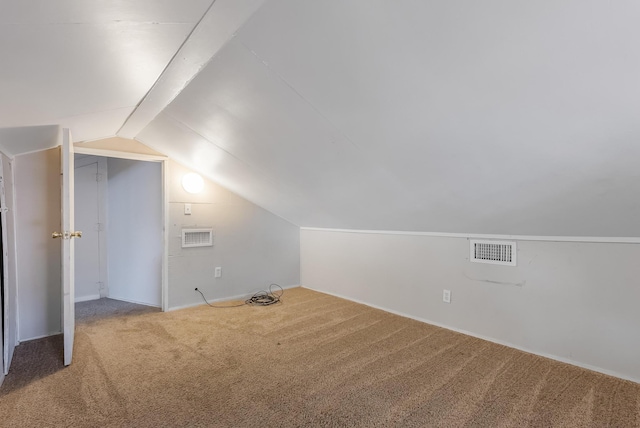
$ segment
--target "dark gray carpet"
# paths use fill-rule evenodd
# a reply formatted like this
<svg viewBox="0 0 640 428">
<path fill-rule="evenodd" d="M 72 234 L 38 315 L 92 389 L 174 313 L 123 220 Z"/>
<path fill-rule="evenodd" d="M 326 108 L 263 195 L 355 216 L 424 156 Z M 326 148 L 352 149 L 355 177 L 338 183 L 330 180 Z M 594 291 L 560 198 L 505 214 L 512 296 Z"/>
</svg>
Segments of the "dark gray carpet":
<svg viewBox="0 0 640 428">
<path fill-rule="evenodd" d="M 111 318 L 132 315 L 139 315 L 147 313 L 160 312 L 159 308 L 136 304 L 107 298 L 102 299 L 77 303 L 75 306 L 76 323 L 81 324 L 95 322 L 107 318 Z"/>
</svg>

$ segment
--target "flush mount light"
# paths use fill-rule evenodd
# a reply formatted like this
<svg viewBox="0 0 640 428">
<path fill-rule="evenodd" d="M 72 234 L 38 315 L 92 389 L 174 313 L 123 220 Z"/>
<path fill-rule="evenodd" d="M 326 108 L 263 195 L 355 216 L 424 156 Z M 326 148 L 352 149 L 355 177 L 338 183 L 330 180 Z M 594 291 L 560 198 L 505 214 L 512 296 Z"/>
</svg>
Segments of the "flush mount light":
<svg viewBox="0 0 640 428">
<path fill-rule="evenodd" d="M 185 191 L 192 194 L 196 194 L 202 191 L 204 186 L 204 182 L 201 176 L 195 173 L 189 173 L 184 175 L 182 181 L 182 185 Z"/>
</svg>

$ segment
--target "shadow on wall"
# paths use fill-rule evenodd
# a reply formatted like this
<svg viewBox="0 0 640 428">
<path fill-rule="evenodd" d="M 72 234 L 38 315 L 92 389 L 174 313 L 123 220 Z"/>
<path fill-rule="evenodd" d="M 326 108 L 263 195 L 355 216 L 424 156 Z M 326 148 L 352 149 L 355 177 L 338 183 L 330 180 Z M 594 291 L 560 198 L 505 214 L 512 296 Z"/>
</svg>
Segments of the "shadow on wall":
<svg viewBox="0 0 640 428">
<path fill-rule="evenodd" d="M 18 127 L 6 128 L 0 128 L 0 151 L 8 155 L 13 156 L 31 152 L 53 148 L 58 145 L 58 141 L 59 125 L 43 125 L 41 126 Z"/>
<path fill-rule="evenodd" d="M 509 193 L 517 197 L 511 198 L 502 206 L 489 206 L 477 200 L 479 209 L 470 220 L 468 230 L 454 230 L 450 232 L 555 236 L 581 236 L 636 237 L 640 236 L 640 224 L 636 220 L 640 215 L 640 205 L 637 201 L 637 196 L 640 192 L 640 171 L 632 164 L 640 155 L 640 148 L 628 147 L 626 155 L 621 157 L 619 152 L 610 152 L 592 153 L 586 158 L 576 157 L 575 162 L 580 163 L 582 174 L 569 177 L 558 173 L 538 178 L 534 181 L 525 182 Z M 559 170 L 566 171 L 579 169 L 574 165 L 563 165 Z M 485 194 L 487 200 L 500 200 L 489 194 Z M 486 212 L 483 216 L 483 208 Z"/>
</svg>

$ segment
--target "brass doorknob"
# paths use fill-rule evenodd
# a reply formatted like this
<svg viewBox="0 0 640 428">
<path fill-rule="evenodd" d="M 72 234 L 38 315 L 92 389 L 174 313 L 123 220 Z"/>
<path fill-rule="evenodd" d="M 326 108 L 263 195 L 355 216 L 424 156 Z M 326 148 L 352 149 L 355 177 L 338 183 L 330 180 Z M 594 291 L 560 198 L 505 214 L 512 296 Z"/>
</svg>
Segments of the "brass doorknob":
<svg viewBox="0 0 640 428">
<path fill-rule="evenodd" d="M 55 232 L 52 233 L 52 238 L 60 238 L 64 236 L 63 233 Z"/>
<path fill-rule="evenodd" d="M 70 237 L 75 238 L 73 237 L 77 238 L 81 238 L 82 236 L 82 231 L 78 231 L 70 233 Z"/>
</svg>

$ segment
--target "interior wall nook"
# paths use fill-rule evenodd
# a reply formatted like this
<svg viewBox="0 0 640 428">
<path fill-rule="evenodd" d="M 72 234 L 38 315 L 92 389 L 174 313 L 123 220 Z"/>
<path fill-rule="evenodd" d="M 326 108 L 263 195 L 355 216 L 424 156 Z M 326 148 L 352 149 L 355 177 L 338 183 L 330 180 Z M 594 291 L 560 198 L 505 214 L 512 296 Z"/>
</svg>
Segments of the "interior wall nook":
<svg viewBox="0 0 640 428">
<path fill-rule="evenodd" d="M 160 307 L 162 295 L 163 236 L 162 211 L 162 190 L 163 186 L 161 166 L 159 162 L 76 155 L 76 228 L 83 231 L 83 239 L 77 241 L 76 270 L 76 301 L 91 300 L 106 297 Z"/>
<path fill-rule="evenodd" d="M 208 180 L 204 180 L 202 192 L 195 194 L 188 193 L 182 186 L 182 178 L 193 171 L 172 160 L 170 164 L 169 187 L 170 191 L 169 214 L 170 224 L 169 239 L 169 300 L 171 309 L 202 304 L 202 298 L 193 288 L 199 288 L 210 300 L 219 300 L 232 297 L 243 297 L 268 288 L 271 283 L 276 283 L 285 288 L 300 285 L 299 227 L 234 194 L 228 190 Z M 182 228 L 213 228 L 213 247 L 182 248 Z M 215 278 L 215 267 L 221 267 L 221 277 Z M 191 214 L 185 214 L 185 204 L 190 204 Z"/>
<path fill-rule="evenodd" d="M 164 246 L 162 215 L 162 177 L 161 164 L 156 162 L 147 162 L 125 159 L 109 158 L 107 162 L 108 190 L 108 290 L 110 298 L 160 307 L 162 299 L 162 270 Z"/>
</svg>

